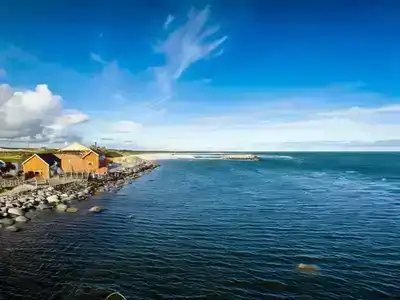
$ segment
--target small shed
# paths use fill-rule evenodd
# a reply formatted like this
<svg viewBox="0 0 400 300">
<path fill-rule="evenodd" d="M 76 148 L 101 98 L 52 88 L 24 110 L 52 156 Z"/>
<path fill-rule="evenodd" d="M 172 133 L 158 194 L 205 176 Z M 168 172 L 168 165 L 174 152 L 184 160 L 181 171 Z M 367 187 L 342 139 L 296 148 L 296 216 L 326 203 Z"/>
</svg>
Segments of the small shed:
<svg viewBox="0 0 400 300">
<path fill-rule="evenodd" d="M 26 177 L 32 178 L 34 177 L 42 179 L 48 179 L 53 176 L 53 172 L 55 172 L 61 165 L 61 159 L 52 153 L 42 153 L 38 154 L 34 154 L 22 163 L 24 173 Z"/>
<path fill-rule="evenodd" d="M 96 152 L 92 150 L 90 150 L 82 156 L 82 158 L 85 162 L 86 165 L 87 163 L 87 168 L 91 171 L 93 172 L 99 168 L 100 166 L 99 158 L 99 154 Z"/>
</svg>

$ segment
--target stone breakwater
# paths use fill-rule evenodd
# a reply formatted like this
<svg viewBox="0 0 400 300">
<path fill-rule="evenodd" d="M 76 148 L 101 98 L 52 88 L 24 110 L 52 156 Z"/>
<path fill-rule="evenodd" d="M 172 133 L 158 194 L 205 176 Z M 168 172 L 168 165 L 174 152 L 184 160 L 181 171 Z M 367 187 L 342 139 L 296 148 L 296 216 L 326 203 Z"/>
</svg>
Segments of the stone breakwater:
<svg viewBox="0 0 400 300">
<path fill-rule="evenodd" d="M 121 168 L 101 178 L 92 178 L 88 180 L 81 180 L 59 185 L 55 187 L 47 186 L 36 188 L 32 186 L 18 193 L 14 193 L 4 196 L 0 196 L 0 228 L 10 231 L 18 231 L 22 228 L 18 225 L 27 222 L 40 212 L 49 211 L 69 212 L 72 213 L 77 212 L 78 208 L 73 205 L 77 202 L 86 200 L 95 193 L 108 191 L 113 192 L 117 191 L 125 185 L 130 183 L 135 179 L 157 167 L 157 165 L 149 162 L 144 162 L 133 167 L 129 167 Z M 101 207 L 94 207 L 89 211 L 96 212 L 101 212 Z"/>
<path fill-rule="evenodd" d="M 260 160 L 260 157 L 256 155 L 250 154 L 229 154 L 225 155 L 222 155 L 221 158 L 227 160 L 251 160 L 256 161 Z"/>
</svg>

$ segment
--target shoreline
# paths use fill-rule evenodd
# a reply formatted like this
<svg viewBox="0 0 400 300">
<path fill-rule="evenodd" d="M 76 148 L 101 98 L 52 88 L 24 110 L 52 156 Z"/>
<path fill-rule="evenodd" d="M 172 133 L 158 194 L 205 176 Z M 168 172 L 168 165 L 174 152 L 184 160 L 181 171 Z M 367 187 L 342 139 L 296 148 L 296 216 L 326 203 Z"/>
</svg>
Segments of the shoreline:
<svg viewBox="0 0 400 300">
<path fill-rule="evenodd" d="M 25 184 L 17 187 L 5 194 L 0 194 L 0 227 L 8 231 L 16 232 L 21 230 L 20 224 L 26 223 L 36 216 L 38 212 L 44 212 L 48 211 L 74 213 L 78 211 L 78 207 L 74 206 L 77 202 L 88 200 L 93 195 L 104 192 L 115 192 L 135 180 L 157 168 L 158 165 L 149 161 L 140 161 L 134 165 L 122 165 L 117 169 L 105 176 L 100 178 L 82 179 L 74 180 L 69 182 L 61 183 L 55 186 L 46 185 L 42 187 L 37 187 Z M 101 211 L 101 207 L 95 206 L 89 210 L 95 213 Z"/>
</svg>

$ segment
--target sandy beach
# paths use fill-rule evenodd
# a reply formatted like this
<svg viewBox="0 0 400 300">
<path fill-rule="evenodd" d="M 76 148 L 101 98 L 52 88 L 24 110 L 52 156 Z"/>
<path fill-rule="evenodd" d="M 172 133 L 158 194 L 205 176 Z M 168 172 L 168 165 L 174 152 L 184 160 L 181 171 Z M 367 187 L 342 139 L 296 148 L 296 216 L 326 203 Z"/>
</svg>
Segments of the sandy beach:
<svg viewBox="0 0 400 300">
<path fill-rule="evenodd" d="M 142 159 L 151 161 L 162 160 L 181 159 L 192 159 L 196 158 L 192 155 L 188 154 L 183 154 L 165 153 L 145 153 L 147 154 L 143 154 L 135 155 L 138 157 Z"/>
</svg>

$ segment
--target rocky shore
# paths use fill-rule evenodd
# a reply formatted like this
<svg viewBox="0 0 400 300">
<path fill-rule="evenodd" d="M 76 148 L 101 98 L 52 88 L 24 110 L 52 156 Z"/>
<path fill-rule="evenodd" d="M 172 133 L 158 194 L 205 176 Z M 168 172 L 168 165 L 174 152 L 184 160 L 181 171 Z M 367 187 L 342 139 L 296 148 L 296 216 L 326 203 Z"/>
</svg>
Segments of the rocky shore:
<svg viewBox="0 0 400 300">
<path fill-rule="evenodd" d="M 135 179 L 157 167 L 157 165 L 153 163 L 145 161 L 133 166 L 128 166 L 117 169 L 107 175 L 102 177 L 76 181 L 60 185 L 55 187 L 47 186 L 37 188 L 29 185 L 25 185 L 16 188 L 14 192 L 4 196 L 0 196 L 0 228 L 10 231 L 19 231 L 21 228 L 17 225 L 27 222 L 40 211 L 54 211 L 74 213 L 79 209 L 73 205 L 78 201 L 85 201 L 97 192 L 104 192 L 106 191 L 113 192 L 117 191 L 125 185 L 130 183 Z M 89 210 L 95 213 L 101 211 L 101 207 L 95 206 Z"/>
</svg>

